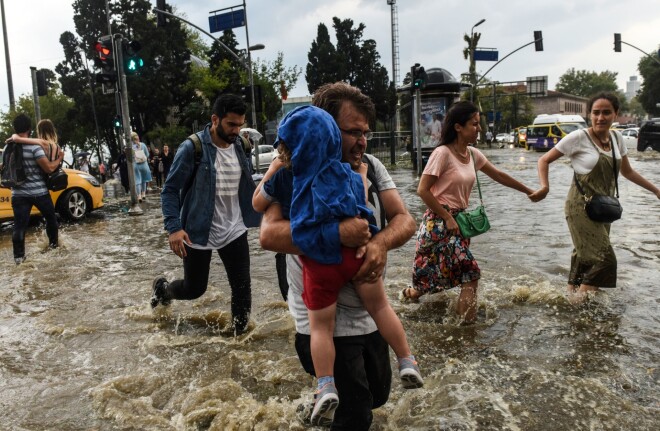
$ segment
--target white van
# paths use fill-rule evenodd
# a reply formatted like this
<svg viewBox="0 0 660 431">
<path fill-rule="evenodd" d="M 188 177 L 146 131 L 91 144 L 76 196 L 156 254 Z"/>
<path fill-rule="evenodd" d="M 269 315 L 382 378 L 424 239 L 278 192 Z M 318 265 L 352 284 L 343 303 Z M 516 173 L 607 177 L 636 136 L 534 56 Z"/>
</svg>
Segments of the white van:
<svg viewBox="0 0 660 431">
<path fill-rule="evenodd" d="M 587 126 L 587 124 L 583 117 L 579 115 L 557 114 L 540 114 L 534 119 L 533 124 L 547 124 L 570 123 L 577 123 L 581 124 L 585 129 Z"/>
</svg>

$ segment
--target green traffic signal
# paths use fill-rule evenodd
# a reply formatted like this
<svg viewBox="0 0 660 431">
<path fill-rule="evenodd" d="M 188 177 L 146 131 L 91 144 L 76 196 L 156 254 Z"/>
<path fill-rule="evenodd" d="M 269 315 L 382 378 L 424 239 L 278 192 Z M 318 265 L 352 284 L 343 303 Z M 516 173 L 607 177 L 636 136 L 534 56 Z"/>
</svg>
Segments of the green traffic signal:
<svg viewBox="0 0 660 431">
<path fill-rule="evenodd" d="M 129 58 L 127 63 L 127 67 L 126 67 L 128 72 L 135 72 L 144 66 L 144 62 L 142 58 L 138 57 L 131 57 L 133 58 Z"/>
</svg>

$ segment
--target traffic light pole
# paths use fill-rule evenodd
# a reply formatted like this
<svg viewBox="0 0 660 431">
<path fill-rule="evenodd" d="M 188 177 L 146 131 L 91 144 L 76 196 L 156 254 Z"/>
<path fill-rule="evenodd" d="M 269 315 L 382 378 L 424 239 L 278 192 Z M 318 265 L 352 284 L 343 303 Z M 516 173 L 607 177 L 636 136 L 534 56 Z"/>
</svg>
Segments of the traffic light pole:
<svg viewBox="0 0 660 431">
<path fill-rule="evenodd" d="M 38 123 L 41 119 L 40 106 L 38 93 L 37 86 L 37 76 L 36 78 L 37 71 L 36 67 L 30 67 L 31 71 L 32 82 L 33 88 L 33 97 L 35 112 L 36 123 Z"/>
<path fill-rule="evenodd" d="M 134 153 L 131 142 L 131 134 L 126 77 L 123 65 L 122 38 L 122 34 L 116 34 L 114 40 L 114 50 L 118 65 L 117 70 L 120 93 L 122 122 L 124 134 L 124 151 L 126 156 L 129 184 L 131 199 L 131 207 L 128 211 L 129 215 L 139 215 L 143 214 L 142 208 L 138 205 L 138 201 L 136 189 L 134 167 Z"/>
<path fill-rule="evenodd" d="M 417 170 L 419 175 L 421 175 L 423 171 L 423 163 L 421 147 L 421 126 L 420 122 L 421 108 L 421 95 L 419 89 L 415 89 L 413 96 L 414 99 L 413 104 L 413 135 L 414 147 L 416 152 L 415 156 L 417 161 Z"/>
<path fill-rule="evenodd" d="M 652 55 L 644 51 L 636 46 L 626 42 L 620 39 L 620 34 L 616 33 L 615 34 L 615 52 L 620 52 L 620 44 L 624 44 L 636 49 L 644 54 L 653 60 L 657 63 L 660 64 L 660 60 Z M 619 45 L 617 51 L 617 35 L 619 35 L 618 43 Z M 660 49 L 658 52 L 658 56 L 660 56 Z"/>
</svg>

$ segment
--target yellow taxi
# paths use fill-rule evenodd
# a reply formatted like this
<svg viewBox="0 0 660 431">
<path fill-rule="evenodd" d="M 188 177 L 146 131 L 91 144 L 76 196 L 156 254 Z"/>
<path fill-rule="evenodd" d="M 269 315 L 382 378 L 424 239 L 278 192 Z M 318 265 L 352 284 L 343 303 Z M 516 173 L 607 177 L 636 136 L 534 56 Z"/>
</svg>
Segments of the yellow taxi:
<svg viewBox="0 0 660 431">
<path fill-rule="evenodd" d="M 90 212 L 103 206 L 103 190 L 100 184 L 96 178 L 89 174 L 81 171 L 65 168 L 68 178 L 68 185 L 66 189 L 55 192 L 51 191 L 50 195 L 56 210 L 63 219 L 70 221 L 78 221 L 82 219 Z M 11 190 L 6 188 L 0 188 L 0 221 L 10 220 L 13 219 L 13 212 L 11 204 Z M 39 211 L 34 206 L 30 215 L 38 215 Z"/>
</svg>

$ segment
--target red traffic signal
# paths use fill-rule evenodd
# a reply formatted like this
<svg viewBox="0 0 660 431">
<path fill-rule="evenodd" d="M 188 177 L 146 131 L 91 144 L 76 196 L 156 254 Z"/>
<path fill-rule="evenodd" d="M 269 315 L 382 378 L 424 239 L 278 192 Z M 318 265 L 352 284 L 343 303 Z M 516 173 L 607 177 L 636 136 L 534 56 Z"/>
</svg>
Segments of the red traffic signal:
<svg viewBox="0 0 660 431">
<path fill-rule="evenodd" d="M 94 49 L 97 53 L 99 59 L 105 64 L 114 62 L 113 47 L 113 43 L 112 36 L 102 36 L 99 40 L 94 43 Z M 113 66 L 114 69 L 114 63 Z"/>
<path fill-rule="evenodd" d="M 111 58 L 112 53 L 111 49 L 103 45 L 103 43 L 99 41 L 97 41 L 94 47 L 98 54 L 98 57 L 102 60 L 106 61 L 110 56 Z"/>
<path fill-rule="evenodd" d="M 115 63 L 113 44 L 113 39 L 111 35 L 99 37 L 99 40 L 94 43 L 93 48 L 97 52 L 97 56 L 94 60 L 95 66 L 102 71 L 96 74 L 96 82 L 108 84 L 117 81 L 117 75 Z"/>
</svg>

